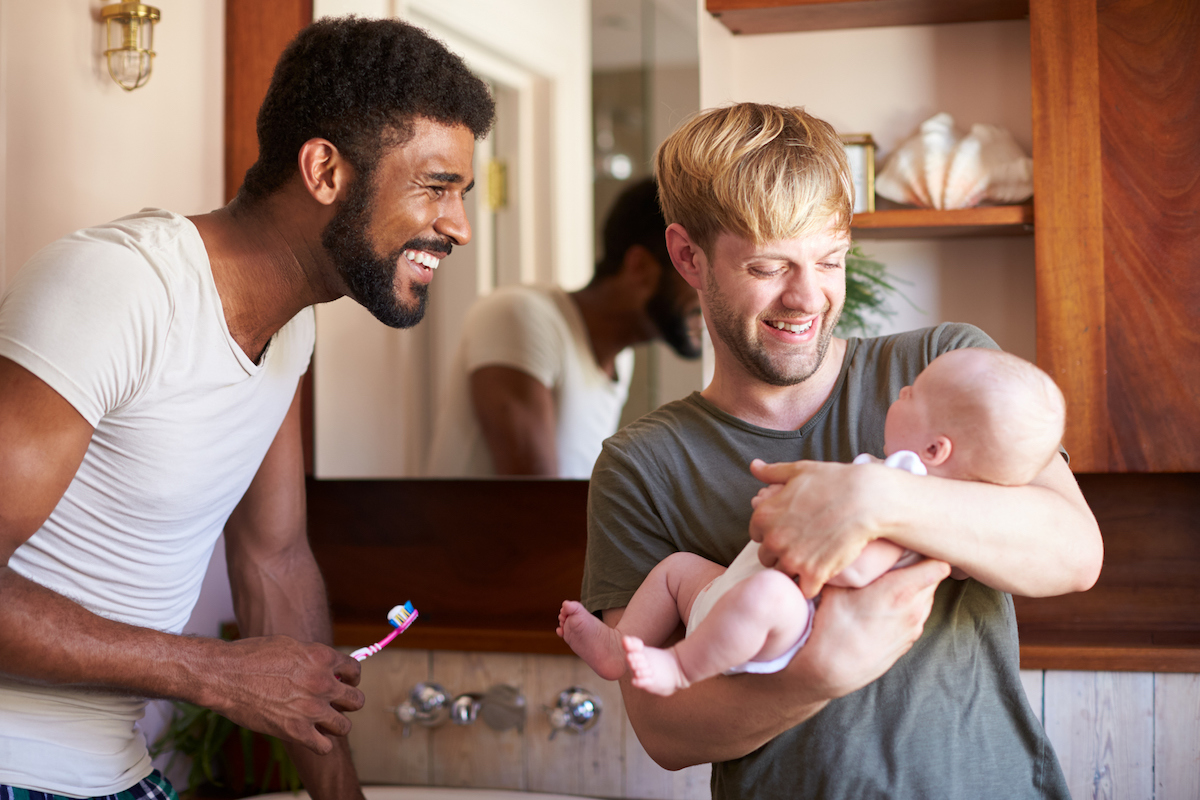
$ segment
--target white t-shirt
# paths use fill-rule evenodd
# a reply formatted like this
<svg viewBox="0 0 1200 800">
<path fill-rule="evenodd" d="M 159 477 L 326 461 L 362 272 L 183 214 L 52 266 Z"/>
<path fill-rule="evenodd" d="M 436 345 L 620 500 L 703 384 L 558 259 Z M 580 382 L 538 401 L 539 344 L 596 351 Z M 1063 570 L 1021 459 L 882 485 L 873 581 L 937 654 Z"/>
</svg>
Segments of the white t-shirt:
<svg viewBox="0 0 1200 800">
<path fill-rule="evenodd" d="M 191 615 L 213 547 L 229 514 L 248 488 L 288 409 L 311 356 L 314 340 L 313 310 L 303 310 L 274 336 L 257 366 L 230 335 L 202 240 L 191 221 L 167 211 L 148 210 L 106 225 L 79 231 L 43 249 L 20 271 L 0 306 L 0 354 L 31 371 L 66 399 L 95 429 L 83 462 L 49 519 L 10 559 L 12 570 L 77 602 L 95 615 L 177 634 Z M 0 679 L 0 783 L 72 796 L 91 796 L 120 792 L 150 774 L 151 766 L 143 736 L 135 728 L 145 700 L 67 689 L 36 687 Z"/>
<path fill-rule="evenodd" d="M 571 297 L 558 287 L 517 286 L 502 288 L 478 301 L 468 313 L 436 420 L 428 475 L 472 477 L 496 475 L 495 468 L 470 400 L 469 375 L 477 369 L 490 365 L 510 366 L 531 375 L 552 391 L 557 415 L 556 445 L 559 477 L 589 479 L 604 440 L 616 431 L 629 388 L 633 364 L 633 350 L 626 349 L 617 356 L 615 381 L 597 365 L 582 316 Z"/>
</svg>

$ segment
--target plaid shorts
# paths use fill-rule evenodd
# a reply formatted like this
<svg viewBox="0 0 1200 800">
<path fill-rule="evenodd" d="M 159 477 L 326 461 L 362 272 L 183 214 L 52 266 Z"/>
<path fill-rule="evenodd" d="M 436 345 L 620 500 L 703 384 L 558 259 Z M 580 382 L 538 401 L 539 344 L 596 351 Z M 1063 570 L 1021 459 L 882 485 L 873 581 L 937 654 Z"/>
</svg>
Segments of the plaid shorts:
<svg viewBox="0 0 1200 800">
<path fill-rule="evenodd" d="M 96 797 L 92 800 L 179 800 L 177 793 L 171 784 L 156 768 L 151 774 L 137 784 L 128 789 L 118 793 Z M 15 787 L 0 785 L 0 800 L 71 800 L 64 796 Z"/>
</svg>

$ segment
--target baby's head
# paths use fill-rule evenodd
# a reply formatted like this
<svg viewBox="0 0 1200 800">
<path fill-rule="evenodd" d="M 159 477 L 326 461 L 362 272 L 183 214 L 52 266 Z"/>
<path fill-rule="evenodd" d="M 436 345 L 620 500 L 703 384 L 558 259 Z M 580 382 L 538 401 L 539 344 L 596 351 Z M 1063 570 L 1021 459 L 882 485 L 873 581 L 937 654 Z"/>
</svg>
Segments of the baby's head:
<svg viewBox="0 0 1200 800">
<path fill-rule="evenodd" d="M 889 408 L 885 429 L 885 454 L 907 449 L 918 453 L 931 475 L 1020 486 L 1032 480 L 1056 454 L 1064 430 L 1065 404 L 1062 393 L 1047 374 L 1029 362 L 1002 351 L 972 348 L 951 351 L 936 358 Z"/>
</svg>

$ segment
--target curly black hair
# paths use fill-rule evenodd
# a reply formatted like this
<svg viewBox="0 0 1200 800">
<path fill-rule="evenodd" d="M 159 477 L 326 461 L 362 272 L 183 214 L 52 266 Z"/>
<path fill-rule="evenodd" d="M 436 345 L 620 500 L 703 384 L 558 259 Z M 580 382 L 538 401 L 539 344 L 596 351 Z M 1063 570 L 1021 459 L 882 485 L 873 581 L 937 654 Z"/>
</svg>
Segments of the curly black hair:
<svg viewBox="0 0 1200 800">
<path fill-rule="evenodd" d="M 259 157 L 247 172 L 239 195 L 251 201 L 262 199 L 281 187 L 297 170 L 297 155 L 303 143 L 313 138 L 326 138 L 345 156 L 361 178 L 369 180 L 385 146 L 400 145 L 411 136 L 414 118 L 422 117 L 444 124 L 464 124 L 478 139 L 486 136 L 494 121 L 494 101 L 486 84 L 469 71 L 461 59 L 420 28 L 396 19 L 368 19 L 352 16 L 320 19 L 300 32 L 281 55 L 257 118 Z"/>
<path fill-rule="evenodd" d="M 624 257 L 629 248 L 638 243 L 652 253 L 661 265 L 671 265 L 665 242 L 665 230 L 667 226 L 658 199 L 657 182 L 650 176 L 634 183 L 622 191 L 614 203 L 606 218 L 602 234 L 603 254 L 596 266 L 591 283 L 596 283 L 618 273 L 622 266 Z"/>
</svg>

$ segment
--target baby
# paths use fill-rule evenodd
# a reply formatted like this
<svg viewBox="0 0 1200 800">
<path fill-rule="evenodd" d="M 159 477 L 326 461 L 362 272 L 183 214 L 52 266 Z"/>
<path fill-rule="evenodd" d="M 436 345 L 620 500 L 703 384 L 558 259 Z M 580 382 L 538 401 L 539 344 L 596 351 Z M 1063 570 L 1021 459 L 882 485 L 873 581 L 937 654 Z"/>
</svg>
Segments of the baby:
<svg viewBox="0 0 1200 800">
<path fill-rule="evenodd" d="M 636 591 L 615 629 L 607 626 L 577 602 L 567 600 L 561 608 L 557 632 L 603 679 L 616 680 L 630 670 L 633 686 L 664 696 L 716 674 L 765 673 L 781 671 L 806 641 L 811 630 L 814 604 L 802 595 L 794 579 L 760 564 L 757 543 L 751 541 L 727 569 L 692 553 L 676 552 L 659 563 Z M 1029 362 L 998 350 L 958 349 L 935 358 L 889 408 L 885 423 L 884 464 L 917 474 L 1011 485 L 1027 484 L 1055 457 L 1063 431 L 1065 406 L 1062 394 L 1049 376 Z M 829 581 L 829 585 L 860 588 L 885 572 L 920 560 L 921 556 L 884 539 L 872 541 L 851 565 Z M 682 620 L 687 620 L 686 637 L 667 650 L 645 645 L 664 643 Z M 880 463 L 875 457 L 863 453 L 853 463 Z M 766 487 L 757 500 L 780 487 Z"/>
</svg>

